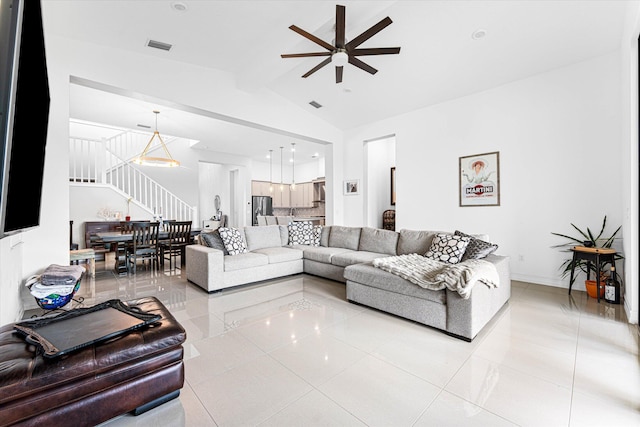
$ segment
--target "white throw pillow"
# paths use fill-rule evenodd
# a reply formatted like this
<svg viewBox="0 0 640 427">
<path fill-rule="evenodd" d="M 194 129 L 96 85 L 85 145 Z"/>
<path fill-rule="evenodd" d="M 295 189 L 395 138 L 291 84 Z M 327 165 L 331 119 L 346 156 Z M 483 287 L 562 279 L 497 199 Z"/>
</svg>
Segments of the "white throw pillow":
<svg viewBox="0 0 640 427">
<path fill-rule="evenodd" d="M 430 249 L 426 252 L 424 256 L 431 259 L 451 264 L 455 264 L 460 262 L 471 239 L 469 237 L 451 234 L 437 234 L 433 239 Z"/>
<path fill-rule="evenodd" d="M 219 228 L 219 233 L 225 247 L 229 253 L 229 255 L 235 255 L 244 253 L 248 252 L 246 244 L 242 235 L 239 229 L 235 228 Z"/>
</svg>

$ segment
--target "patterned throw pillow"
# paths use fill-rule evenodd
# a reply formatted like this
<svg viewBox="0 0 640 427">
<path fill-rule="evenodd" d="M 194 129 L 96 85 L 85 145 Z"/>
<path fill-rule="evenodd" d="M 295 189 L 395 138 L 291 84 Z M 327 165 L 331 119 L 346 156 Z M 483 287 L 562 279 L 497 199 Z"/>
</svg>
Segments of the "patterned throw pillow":
<svg viewBox="0 0 640 427">
<path fill-rule="evenodd" d="M 493 244 L 456 230 L 454 234 L 456 235 L 468 237 L 471 239 L 467 247 L 463 256 L 462 261 L 469 259 L 481 259 L 496 251 L 498 247 L 498 245 Z"/>
<path fill-rule="evenodd" d="M 433 239 L 430 249 L 426 252 L 424 256 L 431 259 L 451 264 L 455 264 L 461 261 L 467 246 L 471 239 L 468 237 L 451 234 L 437 234 Z"/>
<path fill-rule="evenodd" d="M 316 237 L 316 233 L 314 229 L 313 225 L 311 221 L 298 221 L 289 223 L 288 227 L 289 235 L 289 245 L 315 245 Z M 319 240 L 319 234 L 318 236 L 318 242 Z"/>
<path fill-rule="evenodd" d="M 218 228 L 212 232 L 204 232 L 200 234 L 200 238 L 203 244 L 203 245 L 223 251 L 224 255 L 228 255 L 229 254 L 220 235 Z"/>
<path fill-rule="evenodd" d="M 225 247 L 230 255 L 235 255 L 249 252 L 248 251 L 244 239 L 239 229 L 235 228 L 218 228 L 220 235 Z"/>
<path fill-rule="evenodd" d="M 320 246 L 321 237 L 322 233 L 322 228 L 324 228 L 320 225 L 313 226 L 314 236 L 313 246 L 317 246 L 316 247 Z"/>
</svg>

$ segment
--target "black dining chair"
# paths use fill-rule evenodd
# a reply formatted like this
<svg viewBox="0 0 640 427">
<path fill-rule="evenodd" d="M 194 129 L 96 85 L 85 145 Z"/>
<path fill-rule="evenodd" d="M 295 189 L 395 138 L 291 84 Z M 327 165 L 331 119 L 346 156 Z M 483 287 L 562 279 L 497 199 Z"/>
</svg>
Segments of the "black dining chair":
<svg viewBox="0 0 640 427">
<path fill-rule="evenodd" d="M 139 258 L 143 263 L 148 260 L 150 267 L 158 267 L 159 263 L 158 240 L 159 222 L 131 222 L 130 226 L 132 238 L 131 243 L 127 250 L 126 261 L 127 259 L 127 268 L 129 272 L 136 273 Z"/>
<path fill-rule="evenodd" d="M 185 265 L 186 246 L 191 244 L 191 231 L 192 221 L 175 221 L 167 224 L 168 232 L 168 238 L 160 242 L 159 246 L 160 250 L 160 254 L 161 266 L 164 266 L 164 261 L 168 259 L 170 271 L 177 268 L 177 257 L 180 256 L 180 265 L 181 267 Z"/>
</svg>

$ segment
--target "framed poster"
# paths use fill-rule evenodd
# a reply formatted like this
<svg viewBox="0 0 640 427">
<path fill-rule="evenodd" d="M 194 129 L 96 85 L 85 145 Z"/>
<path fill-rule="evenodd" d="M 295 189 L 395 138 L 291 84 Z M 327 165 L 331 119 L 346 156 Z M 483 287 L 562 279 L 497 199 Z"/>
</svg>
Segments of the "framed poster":
<svg viewBox="0 0 640 427">
<path fill-rule="evenodd" d="M 395 174 L 395 167 L 391 167 L 390 183 L 391 183 L 390 191 L 391 197 L 391 205 L 395 205 L 396 203 L 396 195 Z"/>
<path fill-rule="evenodd" d="M 359 180 L 345 180 L 343 184 L 343 188 L 345 196 L 346 195 L 355 195 L 359 194 L 360 187 L 359 184 Z"/>
<path fill-rule="evenodd" d="M 499 166 L 499 152 L 485 153 L 461 157 L 459 159 L 459 207 L 478 206 L 500 206 L 500 189 Z"/>
</svg>

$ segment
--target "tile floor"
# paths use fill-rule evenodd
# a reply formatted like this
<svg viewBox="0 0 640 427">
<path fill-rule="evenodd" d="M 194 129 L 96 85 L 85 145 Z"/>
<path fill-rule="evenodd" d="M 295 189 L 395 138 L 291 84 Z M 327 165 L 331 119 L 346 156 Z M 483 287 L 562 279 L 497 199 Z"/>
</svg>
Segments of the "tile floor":
<svg viewBox="0 0 640 427">
<path fill-rule="evenodd" d="M 640 365 L 638 328 L 628 324 L 621 306 L 598 303 L 583 292 L 574 291 L 571 297 L 562 289 L 513 281 L 511 300 L 471 344 L 412 322 L 346 302 L 344 284 L 306 275 L 292 276 L 209 295 L 186 280 L 180 271 L 157 273 L 139 270 L 136 276 L 117 276 L 98 262 L 96 279 L 84 279 L 81 290 L 86 306 L 116 297 L 123 300 L 152 295 L 160 299 L 188 331 L 185 347 L 186 381 L 180 397 L 140 416 L 124 415 L 105 423 L 103 427 L 130 426 L 517 426 L 640 426 Z"/>
</svg>

